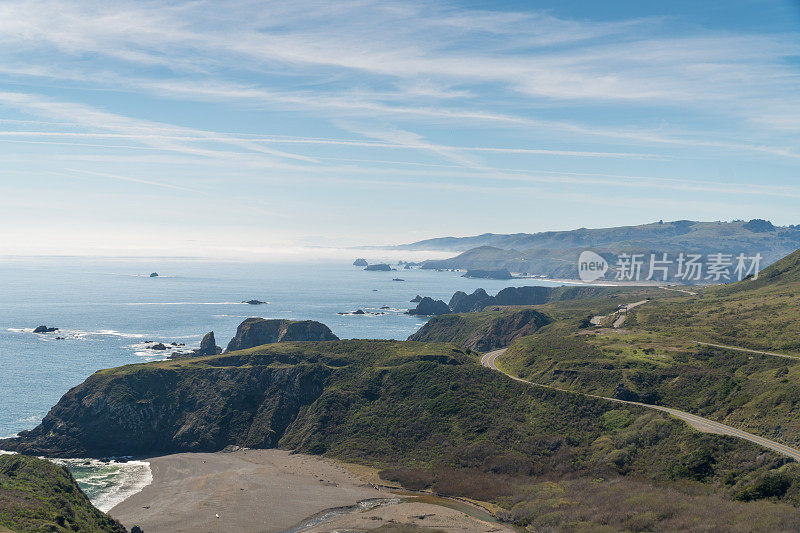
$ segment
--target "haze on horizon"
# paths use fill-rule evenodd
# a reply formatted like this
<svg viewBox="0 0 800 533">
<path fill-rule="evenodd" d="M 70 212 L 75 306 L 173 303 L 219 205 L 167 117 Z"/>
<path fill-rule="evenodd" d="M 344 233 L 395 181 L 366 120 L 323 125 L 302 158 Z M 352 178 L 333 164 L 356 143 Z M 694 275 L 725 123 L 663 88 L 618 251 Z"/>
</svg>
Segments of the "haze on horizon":
<svg viewBox="0 0 800 533">
<path fill-rule="evenodd" d="M 368 244 L 398 244 L 437 236 L 527 232 L 647 223 L 662 219 L 724 220 L 766 218 L 778 225 L 796 224 L 800 191 L 800 8 L 791 0 L 740 1 L 708 6 L 684 0 L 663 5 L 622 0 L 611 6 L 590 2 L 399 2 L 383 0 L 327 3 L 232 0 L 228 3 L 175 1 L 8 0 L 0 5 L 0 212 L 4 229 L 4 255 L 145 255 L 229 257 L 288 255 Z"/>
</svg>

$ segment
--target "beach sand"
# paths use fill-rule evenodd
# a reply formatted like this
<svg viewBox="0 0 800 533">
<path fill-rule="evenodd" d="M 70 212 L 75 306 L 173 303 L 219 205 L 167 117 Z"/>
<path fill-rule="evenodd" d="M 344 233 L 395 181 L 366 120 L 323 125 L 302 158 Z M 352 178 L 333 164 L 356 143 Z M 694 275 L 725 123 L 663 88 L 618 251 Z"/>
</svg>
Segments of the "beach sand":
<svg viewBox="0 0 800 533">
<path fill-rule="evenodd" d="M 351 506 L 362 500 L 397 497 L 386 489 L 377 489 L 352 470 L 327 459 L 280 450 L 239 450 L 234 452 L 204 453 L 183 453 L 149 459 L 154 481 L 142 490 L 111 509 L 108 513 L 129 528 L 137 524 L 146 533 L 189 532 L 223 532 L 227 533 L 284 531 L 304 523 L 310 518 L 329 509 Z M 392 521 L 465 532 L 511 531 L 505 527 L 479 520 L 457 510 L 428 503 L 411 501 L 362 511 L 357 510 L 332 518 L 304 531 L 328 531 L 345 528 L 373 529 Z"/>
</svg>

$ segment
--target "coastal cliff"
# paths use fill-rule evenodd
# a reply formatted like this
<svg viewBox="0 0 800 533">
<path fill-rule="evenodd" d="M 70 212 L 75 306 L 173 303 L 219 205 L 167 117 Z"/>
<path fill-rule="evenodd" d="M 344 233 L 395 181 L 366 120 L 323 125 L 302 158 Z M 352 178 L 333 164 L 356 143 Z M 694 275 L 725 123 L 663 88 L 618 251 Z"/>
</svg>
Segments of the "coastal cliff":
<svg viewBox="0 0 800 533">
<path fill-rule="evenodd" d="M 84 382 L 66 393 L 35 429 L 21 432 L 19 438 L 0 441 L 0 448 L 33 454 L 58 457 L 97 457 L 156 454 L 190 451 L 215 451 L 230 445 L 267 448 L 274 447 L 288 424 L 302 406 L 312 403 L 320 394 L 331 369 L 320 363 L 308 363 L 289 366 L 278 365 L 274 357 L 237 355 L 212 361 L 207 357 L 171 361 L 160 366 L 132 365 L 94 373 Z M 188 365 L 183 361 L 198 361 Z"/>
<path fill-rule="evenodd" d="M 335 381 L 354 377 L 350 373 L 379 357 L 432 361 L 446 364 L 465 360 L 465 354 L 456 348 L 442 345 L 403 345 L 393 340 L 279 343 L 221 355 L 130 365 L 96 372 L 81 384 L 67 392 L 35 429 L 21 432 L 18 438 L 0 440 L 0 449 L 56 457 L 98 457 L 157 454 L 194 451 L 216 451 L 231 445 L 258 448 L 276 447 L 289 426 Z"/>
</svg>

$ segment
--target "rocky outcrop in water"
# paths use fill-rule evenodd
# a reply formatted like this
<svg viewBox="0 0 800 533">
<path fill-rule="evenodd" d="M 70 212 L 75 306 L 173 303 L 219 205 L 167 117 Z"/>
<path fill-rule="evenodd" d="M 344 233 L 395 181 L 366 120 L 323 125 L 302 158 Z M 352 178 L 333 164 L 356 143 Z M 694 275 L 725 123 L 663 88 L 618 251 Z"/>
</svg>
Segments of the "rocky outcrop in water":
<svg viewBox="0 0 800 533">
<path fill-rule="evenodd" d="M 206 334 L 201 341 L 200 348 L 194 352 L 198 355 L 216 355 L 222 353 L 222 349 L 216 345 L 215 336 L 213 331 Z"/>
<path fill-rule="evenodd" d="M 201 341 L 199 349 L 196 349 L 189 352 L 174 352 L 167 358 L 172 360 L 185 359 L 195 357 L 210 356 L 217 355 L 222 353 L 222 349 L 216 345 L 215 337 L 213 331 L 206 334 Z M 173 345 L 178 346 L 177 344 L 173 343 Z"/>
<path fill-rule="evenodd" d="M 495 303 L 493 297 L 487 294 L 484 289 L 479 288 L 469 295 L 461 291 L 456 292 L 452 297 L 449 303 L 450 310 L 455 313 L 474 312 L 481 311 L 486 307 Z"/>
<path fill-rule="evenodd" d="M 160 277 L 158 276 L 160 275 L 156 272 L 154 272 L 149 275 L 150 278 Z"/>
<path fill-rule="evenodd" d="M 405 313 L 411 315 L 432 316 L 450 313 L 450 309 L 446 303 L 441 300 L 434 300 L 428 296 L 421 299 L 416 308 L 409 310 Z"/>
<path fill-rule="evenodd" d="M 59 328 L 44 326 L 46 325 L 40 325 L 33 330 L 33 333 L 47 333 L 59 331 Z"/>
<path fill-rule="evenodd" d="M 229 343 L 226 352 L 234 351 L 272 343 L 292 341 L 332 341 L 338 339 L 325 324 L 315 321 L 308 320 L 302 321 L 295 321 L 283 319 L 248 318 L 240 324 L 234 337 Z"/>
<path fill-rule="evenodd" d="M 353 266 L 365 267 L 368 266 L 368 262 L 363 258 L 358 258 L 353 262 Z"/>
<path fill-rule="evenodd" d="M 368 266 L 363 270 L 368 271 L 390 271 L 392 270 L 389 264 L 373 264 Z"/>
</svg>

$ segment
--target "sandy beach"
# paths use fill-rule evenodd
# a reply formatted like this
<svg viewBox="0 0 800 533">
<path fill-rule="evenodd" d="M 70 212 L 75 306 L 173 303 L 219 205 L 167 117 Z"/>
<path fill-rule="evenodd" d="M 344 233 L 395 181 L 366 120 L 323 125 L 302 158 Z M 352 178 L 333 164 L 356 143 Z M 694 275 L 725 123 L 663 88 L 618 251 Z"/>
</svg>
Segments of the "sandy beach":
<svg viewBox="0 0 800 533">
<path fill-rule="evenodd" d="M 392 522 L 468 532 L 512 531 L 506 527 L 469 516 L 460 510 L 413 498 L 403 501 L 387 489 L 380 489 L 367 482 L 363 476 L 331 460 L 279 450 L 239 450 L 234 452 L 177 454 L 150 459 L 154 482 L 110 510 L 109 514 L 129 528 L 137 524 L 146 533 L 189 532 L 261 532 L 284 531 L 304 526 L 301 530 L 319 532 L 347 528 L 364 530 L 373 529 Z M 353 508 L 360 501 L 394 499 L 394 503 L 369 509 Z M 310 521 L 324 515 L 325 520 L 315 525 Z"/>
</svg>

